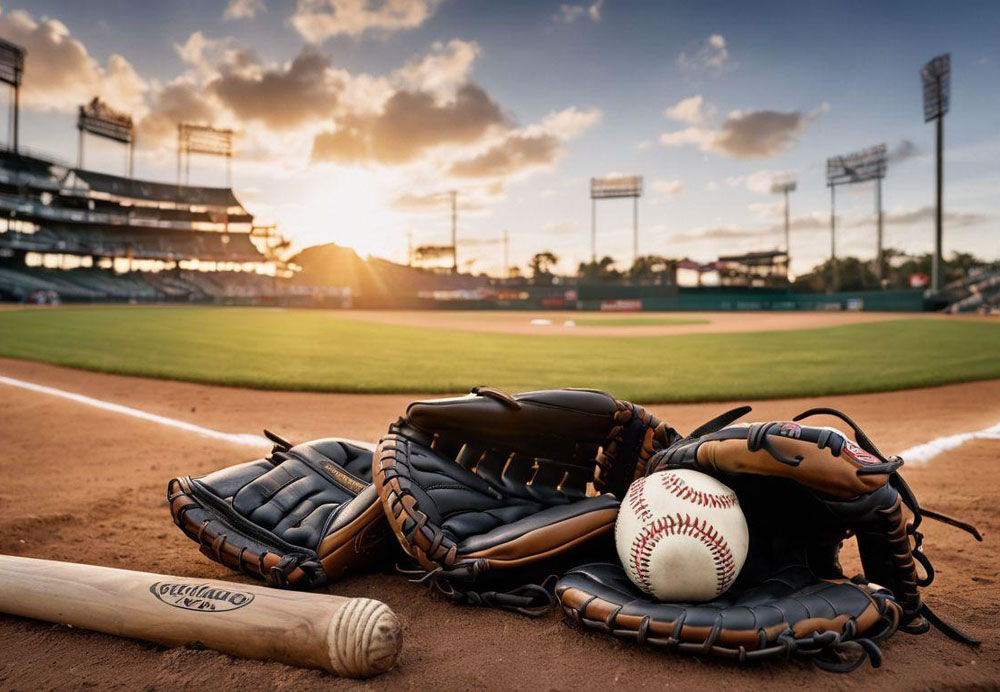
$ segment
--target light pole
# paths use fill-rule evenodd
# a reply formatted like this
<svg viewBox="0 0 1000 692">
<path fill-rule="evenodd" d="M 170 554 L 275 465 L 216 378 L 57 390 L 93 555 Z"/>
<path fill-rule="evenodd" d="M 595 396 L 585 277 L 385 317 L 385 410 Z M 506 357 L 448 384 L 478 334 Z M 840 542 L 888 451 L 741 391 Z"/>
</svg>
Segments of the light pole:
<svg viewBox="0 0 1000 692">
<path fill-rule="evenodd" d="M 784 223 L 785 243 L 786 265 L 790 265 L 790 216 L 789 193 L 797 189 L 797 183 L 795 179 L 789 175 L 775 177 L 772 181 L 771 192 L 784 195 Z"/>
<path fill-rule="evenodd" d="M 925 123 L 936 119 L 936 202 L 935 225 L 935 247 L 932 263 L 931 291 L 936 292 L 941 290 L 943 282 L 942 238 L 943 232 L 943 118 L 950 108 L 950 52 L 938 56 L 929 61 L 921 70 L 924 115 Z"/>
</svg>

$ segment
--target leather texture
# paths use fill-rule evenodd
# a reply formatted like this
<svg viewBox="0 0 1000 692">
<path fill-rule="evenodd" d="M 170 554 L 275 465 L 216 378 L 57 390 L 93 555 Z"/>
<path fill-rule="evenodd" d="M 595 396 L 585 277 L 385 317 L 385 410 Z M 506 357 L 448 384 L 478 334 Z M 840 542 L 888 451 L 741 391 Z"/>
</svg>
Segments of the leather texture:
<svg viewBox="0 0 1000 692">
<path fill-rule="evenodd" d="M 618 563 L 595 563 L 571 570 L 557 583 L 556 592 L 568 615 L 591 628 L 606 631 L 619 637 L 693 653 L 718 655 L 743 661 L 772 656 L 793 654 L 812 655 L 840 648 L 859 638 L 874 642 L 892 633 L 898 623 L 899 607 L 886 591 L 845 581 L 821 581 L 803 565 L 789 565 L 778 569 L 768 578 L 748 588 L 734 589 L 707 603 L 688 604 L 655 602 L 634 586 Z"/>
<path fill-rule="evenodd" d="M 387 529 L 371 479 L 372 448 L 336 438 L 328 438 L 292 446 L 279 443 L 267 458 L 225 468 L 202 476 L 175 478 L 168 484 L 168 498 L 175 523 L 194 540 L 208 557 L 229 567 L 266 579 L 274 585 L 311 587 L 324 584 L 375 559 L 386 545 Z"/>
<path fill-rule="evenodd" d="M 922 539 L 916 529 L 923 511 L 897 471 L 903 462 L 899 457 L 885 457 L 851 419 L 831 409 L 821 409 L 824 414 L 837 415 L 854 429 L 857 442 L 834 428 L 802 425 L 794 421 L 728 425 L 737 415 L 725 414 L 706 426 L 695 436 L 686 438 L 653 455 L 647 467 L 648 474 L 684 467 L 714 476 L 735 491 L 748 524 L 750 540 L 746 562 L 732 589 L 707 604 L 659 603 L 633 586 L 619 563 L 589 565 L 572 571 L 557 583 L 556 592 L 567 614 L 586 626 L 620 636 L 688 652 L 714 654 L 743 660 L 796 653 L 811 657 L 823 667 L 837 671 L 853 670 L 867 658 L 877 667 L 882 655 L 876 643 L 902 628 L 910 632 L 927 631 L 929 620 L 951 637 L 971 643 L 975 642 L 934 616 L 921 599 L 918 586 L 928 585 L 934 573 L 919 548 Z M 848 581 L 838 560 L 841 546 L 856 535 L 864 572 Z M 975 529 L 950 518 L 926 512 L 976 535 Z M 917 561 L 929 568 L 926 579 L 917 574 Z M 916 520 L 907 523 L 902 511 L 904 503 Z"/>
<path fill-rule="evenodd" d="M 481 580 L 485 572 L 521 568 L 559 558 L 612 532 L 621 496 L 652 455 L 678 437 L 674 431 L 638 407 L 594 390 L 550 390 L 511 395 L 493 389 L 480 387 L 467 397 L 414 402 L 378 445 L 372 475 L 388 520 L 403 550 L 414 559 L 420 569 L 452 584 L 444 590 L 451 596 L 457 582 L 468 585 Z M 525 577 L 512 572 L 506 581 L 516 585 Z M 462 587 L 463 598 L 472 588 Z"/>
</svg>

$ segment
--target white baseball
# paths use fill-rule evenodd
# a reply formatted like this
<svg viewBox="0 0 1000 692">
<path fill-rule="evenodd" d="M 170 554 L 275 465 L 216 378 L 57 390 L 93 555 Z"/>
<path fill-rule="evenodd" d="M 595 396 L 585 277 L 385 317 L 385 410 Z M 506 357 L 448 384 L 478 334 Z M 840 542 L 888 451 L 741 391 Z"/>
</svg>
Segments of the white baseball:
<svg viewBox="0 0 1000 692">
<path fill-rule="evenodd" d="M 663 601 L 706 601 L 720 595 L 730 588 L 743 566 L 748 551 L 748 526 L 735 494 L 729 487 L 708 475 L 687 468 L 656 473 L 633 482 L 620 509 L 616 524 L 616 545 L 620 560 L 631 580 L 643 591 Z"/>
</svg>

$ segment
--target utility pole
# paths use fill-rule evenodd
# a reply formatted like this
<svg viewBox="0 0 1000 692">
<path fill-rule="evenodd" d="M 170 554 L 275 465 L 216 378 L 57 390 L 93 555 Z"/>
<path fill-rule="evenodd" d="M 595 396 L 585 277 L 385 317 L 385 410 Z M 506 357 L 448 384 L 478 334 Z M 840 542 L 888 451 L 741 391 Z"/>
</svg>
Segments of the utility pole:
<svg viewBox="0 0 1000 692">
<path fill-rule="evenodd" d="M 786 259 L 789 255 L 790 251 L 790 223 L 789 200 L 789 191 L 786 187 L 784 191 L 784 220 L 785 242 Z"/>
<path fill-rule="evenodd" d="M 797 182 L 789 173 L 775 178 L 772 182 L 771 189 L 772 193 L 779 193 L 783 194 L 784 200 L 784 227 L 785 241 L 784 246 L 786 257 L 786 270 L 790 263 L 790 211 L 789 194 L 797 189 Z"/>
<path fill-rule="evenodd" d="M 830 219 L 831 237 L 831 279 L 830 292 L 836 292 L 839 283 L 838 276 L 838 270 L 836 253 L 835 232 L 835 185 L 830 185 L 831 193 L 831 215 Z"/>
<path fill-rule="evenodd" d="M 877 253 L 876 257 L 877 269 L 877 276 L 880 288 L 884 288 L 884 273 L 883 236 L 882 190 L 882 177 L 876 178 L 876 204 L 877 226 Z"/>
<path fill-rule="evenodd" d="M 638 245 L 638 196 L 632 198 L 634 204 L 633 209 L 633 267 L 638 257 L 639 250 Z"/>
<path fill-rule="evenodd" d="M 509 248 L 509 232 L 506 228 L 503 233 L 503 248 L 504 246 L 503 264 L 504 278 L 509 279 L 510 277 Z"/>
<path fill-rule="evenodd" d="M 453 190 L 449 192 L 451 199 L 451 241 L 453 260 L 452 271 L 453 275 L 458 273 L 457 244 L 457 191 Z"/>
<path fill-rule="evenodd" d="M 591 232 L 591 240 L 592 258 L 591 260 L 592 264 L 596 264 L 596 199 L 592 197 Z"/>
<path fill-rule="evenodd" d="M 13 150 L 15 155 L 19 154 L 19 82 L 14 88 L 13 115 Z"/>
</svg>

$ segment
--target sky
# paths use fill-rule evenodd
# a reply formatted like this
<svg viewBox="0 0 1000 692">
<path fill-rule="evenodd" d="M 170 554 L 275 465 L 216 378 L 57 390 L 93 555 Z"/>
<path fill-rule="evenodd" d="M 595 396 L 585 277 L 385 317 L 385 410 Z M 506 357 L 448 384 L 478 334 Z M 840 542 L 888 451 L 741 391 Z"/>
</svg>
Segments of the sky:
<svg viewBox="0 0 1000 692">
<path fill-rule="evenodd" d="M 919 70 L 935 54 L 952 53 L 952 110 L 945 119 L 945 252 L 964 251 L 1000 259 L 1000 2 L 698 2 L 418 0 L 178 0 L 148 3 L 119 0 L 0 2 L 0 36 L 28 49 L 22 97 L 22 146 L 73 164 L 77 155 L 76 108 L 96 95 L 137 121 L 137 178 L 176 181 L 176 123 L 181 120 L 234 128 L 239 133 L 232 181 L 237 195 L 261 223 L 276 223 L 298 248 L 330 241 L 403 262 L 410 246 L 447 244 L 450 236 L 449 190 L 459 191 L 459 261 L 466 271 L 502 273 L 504 231 L 510 234 L 510 262 L 523 266 L 536 251 L 551 250 L 565 273 L 590 258 L 590 177 L 632 173 L 645 177 L 639 208 L 640 253 L 710 261 L 722 255 L 783 246 L 783 201 L 769 190 L 774 175 L 792 175 L 799 183 L 790 199 L 792 272 L 803 273 L 829 254 L 830 193 L 824 181 L 826 158 L 885 142 L 891 154 L 883 195 L 886 245 L 917 253 L 931 251 L 934 237 L 934 126 L 923 122 Z M 870 182 L 837 189 L 839 252 L 869 259 L 875 254 L 874 189 Z M 597 251 L 628 267 L 632 256 L 632 201 L 607 199 L 597 206 Z M 87 138 L 85 166 L 124 174 L 125 157 L 119 144 Z M 224 164 L 207 156 L 193 159 L 191 183 L 224 185 Z"/>
</svg>

